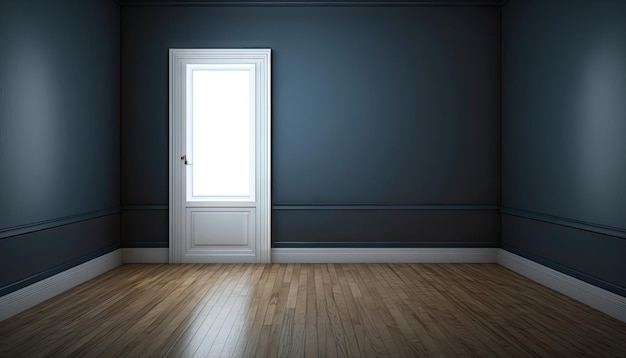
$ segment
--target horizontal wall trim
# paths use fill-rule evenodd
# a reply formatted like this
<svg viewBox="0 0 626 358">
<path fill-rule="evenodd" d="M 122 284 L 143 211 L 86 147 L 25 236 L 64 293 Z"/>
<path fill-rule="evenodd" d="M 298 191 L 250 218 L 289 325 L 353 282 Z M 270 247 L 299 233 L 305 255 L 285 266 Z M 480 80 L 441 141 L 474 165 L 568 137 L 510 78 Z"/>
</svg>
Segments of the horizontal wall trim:
<svg viewBox="0 0 626 358">
<path fill-rule="evenodd" d="M 497 211 L 501 208 L 496 205 L 436 205 L 408 204 L 368 204 L 346 203 L 331 204 L 327 203 L 296 203 L 292 204 L 276 203 L 272 205 L 272 210 L 459 210 L 457 211 L 472 210 Z"/>
<path fill-rule="evenodd" d="M 122 212 L 123 211 L 143 211 L 162 210 L 169 210 L 169 209 L 168 205 L 126 205 L 121 207 Z"/>
<path fill-rule="evenodd" d="M 544 222 L 591 232 L 626 239 L 626 231 L 625 229 L 601 225 L 577 220 L 535 212 L 523 210 L 503 207 L 500 212 L 503 214 Z"/>
<path fill-rule="evenodd" d="M 14 292 L 0 297 L 0 321 L 10 317 L 68 290 L 99 275 L 104 273 L 122 264 L 122 255 L 121 250 L 116 250 L 100 256 L 82 264 L 71 268 Z"/>
<path fill-rule="evenodd" d="M 499 248 L 499 242 L 272 242 L 272 248 L 358 248 L 384 248 L 388 249 L 399 248 Z"/>
<path fill-rule="evenodd" d="M 119 207 L 117 208 L 113 208 L 95 211 L 48 220 L 12 227 L 0 229 L 0 239 L 3 239 L 11 237 L 35 232 L 73 224 L 80 222 L 99 218 L 111 215 L 119 214 L 121 212 Z"/>
<path fill-rule="evenodd" d="M 272 263 L 279 263 L 492 263 L 496 263 L 497 248 L 361 248 L 357 249 L 325 248 L 273 248 L 272 253 Z"/>
<path fill-rule="evenodd" d="M 496 1 L 452 1 L 448 0 L 430 1 L 409 0 L 399 1 L 363 0 L 336 1 L 330 0 L 321 1 L 305 0 L 296 1 L 290 0 L 276 0 L 272 1 L 256 0 L 247 0 L 231 1 L 223 0 L 171 1 L 136 1 L 129 0 L 125 1 L 119 1 L 121 7 L 196 7 L 219 6 L 237 7 L 246 6 L 273 7 L 281 6 L 288 7 L 298 6 L 303 7 L 312 7 L 316 6 L 321 7 L 500 7 L 502 2 Z"/>
<path fill-rule="evenodd" d="M 626 323 L 626 297 L 624 297 L 573 277 L 503 249 L 499 249 L 497 255 L 497 263 L 513 271 L 529 278 L 541 284 L 601 311 Z"/>
</svg>

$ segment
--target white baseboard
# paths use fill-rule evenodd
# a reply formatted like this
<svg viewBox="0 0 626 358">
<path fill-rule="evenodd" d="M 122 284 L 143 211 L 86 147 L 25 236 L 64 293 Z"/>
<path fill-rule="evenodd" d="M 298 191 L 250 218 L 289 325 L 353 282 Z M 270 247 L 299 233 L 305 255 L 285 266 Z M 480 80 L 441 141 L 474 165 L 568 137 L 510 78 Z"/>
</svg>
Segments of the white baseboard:
<svg viewBox="0 0 626 358">
<path fill-rule="evenodd" d="M 124 264 L 131 263 L 169 263 L 169 248 L 122 248 L 122 261 Z"/>
<path fill-rule="evenodd" d="M 511 270 L 529 278 L 541 284 L 581 302 L 624 322 L 626 322 L 626 298 L 580 280 L 505 250 L 499 249 L 497 256 L 497 263 Z"/>
<path fill-rule="evenodd" d="M 497 248 L 273 248 L 272 253 L 272 263 L 278 263 L 495 263 L 497 258 Z"/>
<path fill-rule="evenodd" d="M 104 273 L 122 264 L 122 251 L 119 249 L 84 263 L 11 293 L 0 297 L 0 321 L 4 320 L 42 302 L 66 291 L 95 277 Z"/>
<path fill-rule="evenodd" d="M 496 263 L 497 248 L 492 248 L 273 248 L 272 253 L 272 262 L 277 263 L 410 263 Z M 169 263 L 169 248 L 122 248 L 123 263 Z"/>
<path fill-rule="evenodd" d="M 273 248 L 272 253 L 272 262 L 277 263 L 496 263 L 497 248 Z M 169 263 L 169 248 L 122 248 L 123 263 Z"/>
</svg>

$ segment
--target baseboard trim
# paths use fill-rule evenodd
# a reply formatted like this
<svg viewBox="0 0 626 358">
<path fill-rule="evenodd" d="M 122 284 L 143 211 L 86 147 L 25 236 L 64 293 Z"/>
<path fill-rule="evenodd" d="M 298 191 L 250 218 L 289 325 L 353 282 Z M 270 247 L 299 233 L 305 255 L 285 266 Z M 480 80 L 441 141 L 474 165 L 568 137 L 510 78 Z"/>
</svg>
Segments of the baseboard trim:
<svg viewBox="0 0 626 358">
<path fill-rule="evenodd" d="M 273 248 L 272 253 L 272 263 L 278 263 L 495 263 L 497 258 L 497 248 Z"/>
<path fill-rule="evenodd" d="M 278 263 L 495 263 L 497 258 L 497 248 L 272 248 L 272 263 Z M 122 248 L 122 263 L 169 263 L 169 248 Z"/>
<path fill-rule="evenodd" d="M 540 264 L 500 248 L 497 253 L 497 263 L 532 280 L 594 308 L 626 323 L 626 298 L 583 281 Z"/>
<path fill-rule="evenodd" d="M 169 263 L 169 248 L 122 248 L 122 261 L 124 264 L 133 263 Z"/>
<path fill-rule="evenodd" d="M 122 264 L 122 251 L 119 249 L 91 260 L 55 275 L 40 281 L 4 296 L 0 297 L 0 321 L 4 320 L 74 287 L 108 271 Z"/>
</svg>

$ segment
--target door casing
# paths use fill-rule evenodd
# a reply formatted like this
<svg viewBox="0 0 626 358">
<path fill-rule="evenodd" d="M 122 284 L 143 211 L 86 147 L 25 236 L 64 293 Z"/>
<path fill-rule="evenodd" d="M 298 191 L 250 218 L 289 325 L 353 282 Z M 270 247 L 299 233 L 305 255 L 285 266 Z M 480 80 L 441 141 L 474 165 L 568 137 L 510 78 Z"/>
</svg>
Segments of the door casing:
<svg viewBox="0 0 626 358">
<path fill-rule="evenodd" d="M 186 176 L 187 170 L 184 158 L 186 151 L 186 77 L 187 65 L 233 61 L 255 64 L 256 124 L 256 164 L 254 220 L 253 236 L 254 257 L 236 257 L 236 253 L 226 251 L 222 257 L 213 257 L 201 262 L 248 262 L 267 263 L 271 262 L 271 49 L 169 49 L 169 131 L 170 135 L 169 156 L 169 263 L 189 262 L 186 254 L 185 239 L 190 227 L 190 215 L 188 211 L 186 193 Z M 226 203 L 224 211 L 236 210 L 237 203 Z"/>
</svg>

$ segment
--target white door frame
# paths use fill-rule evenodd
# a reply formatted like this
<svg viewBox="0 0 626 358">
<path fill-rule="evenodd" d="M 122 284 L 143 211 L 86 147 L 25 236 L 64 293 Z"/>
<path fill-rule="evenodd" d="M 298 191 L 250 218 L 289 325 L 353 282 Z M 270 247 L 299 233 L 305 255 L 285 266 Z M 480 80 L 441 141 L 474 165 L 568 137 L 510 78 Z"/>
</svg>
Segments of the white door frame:
<svg viewBox="0 0 626 358">
<path fill-rule="evenodd" d="M 222 59 L 226 60 L 239 59 L 249 60 L 257 65 L 256 86 L 257 117 L 256 122 L 256 159 L 257 163 L 256 186 L 257 213 L 255 219 L 255 263 L 271 263 L 271 49 L 169 49 L 169 198 L 169 263 L 180 263 L 185 252 L 184 241 L 186 226 L 186 184 L 185 180 L 186 170 L 185 161 L 180 159 L 186 152 L 185 134 L 186 104 L 186 89 L 185 80 L 187 64 L 192 64 L 197 61 Z"/>
</svg>

